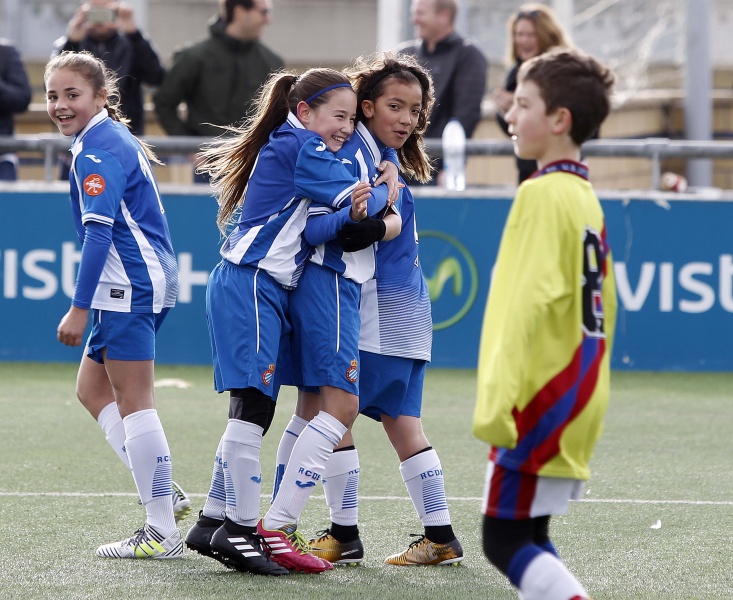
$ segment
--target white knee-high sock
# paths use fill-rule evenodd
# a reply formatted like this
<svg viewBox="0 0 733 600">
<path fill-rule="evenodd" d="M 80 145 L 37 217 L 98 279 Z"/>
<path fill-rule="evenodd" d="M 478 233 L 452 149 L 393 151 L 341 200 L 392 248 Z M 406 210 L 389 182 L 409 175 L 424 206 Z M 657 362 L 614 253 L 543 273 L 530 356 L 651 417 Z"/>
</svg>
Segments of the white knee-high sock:
<svg viewBox="0 0 733 600">
<path fill-rule="evenodd" d="M 442 526 L 451 524 L 446 498 L 442 466 L 436 451 L 432 449 L 413 456 L 401 463 L 400 471 L 417 514 L 424 526 Z"/>
<path fill-rule="evenodd" d="M 108 443 L 128 469 L 130 467 L 128 458 L 125 449 L 125 439 L 126 437 L 124 425 L 117 406 L 116 402 L 111 402 L 102 409 L 99 414 L 97 419 L 98 423 L 104 432 Z"/>
<path fill-rule="evenodd" d="M 222 439 L 222 465 L 226 494 L 226 517 L 238 524 L 249 526 L 256 526 L 260 511 L 261 472 L 260 453 L 262 442 L 263 428 L 255 424 L 235 419 L 230 419 Z"/>
<path fill-rule="evenodd" d="M 123 419 L 126 436 L 125 445 L 130 466 L 140 499 L 146 510 L 147 523 L 153 527 L 162 535 L 167 537 L 176 529 L 171 498 L 172 464 L 168 443 L 156 410 L 146 409 L 131 414 Z"/>
<path fill-rule="evenodd" d="M 203 509 L 202 514 L 207 517 L 221 520 L 224 518 L 226 509 L 226 496 L 222 453 L 223 435 L 218 444 L 215 456 L 210 487 Z"/>
<path fill-rule="evenodd" d="M 264 528 L 272 530 L 289 524 L 296 523 L 306 503 L 318 481 L 322 479 L 326 464 L 334 448 L 340 441 L 347 429 L 342 423 L 328 413 L 322 411 L 312 419 L 298 438 L 294 446 L 277 495 L 263 520 Z"/>
<path fill-rule="evenodd" d="M 285 429 L 281 437 L 278 447 L 276 457 L 276 469 L 271 502 L 273 501 L 277 494 L 284 473 L 292 452 L 293 447 L 299 436 L 307 425 L 308 421 L 294 414 Z"/>
<path fill-rule="evenodd" d="M 330 518 L 333 523 L 346 526 L 353 526 L 358 524 L 358 492 L 360 465 L 357 449 L 334 452 L 328 460 L 323 480 L 325 497 L 330 511 Z"/>
<path fill-rule="evenodd" d="M 528 564 L 520 580 L 520 589 L 521 597 L 525 600 L 572 600 L 576 598 L 588 598 L 587 593 L 583 587 L 569 571 L 562 561 L 549 552 L 542 552 Z"/>
</svg>

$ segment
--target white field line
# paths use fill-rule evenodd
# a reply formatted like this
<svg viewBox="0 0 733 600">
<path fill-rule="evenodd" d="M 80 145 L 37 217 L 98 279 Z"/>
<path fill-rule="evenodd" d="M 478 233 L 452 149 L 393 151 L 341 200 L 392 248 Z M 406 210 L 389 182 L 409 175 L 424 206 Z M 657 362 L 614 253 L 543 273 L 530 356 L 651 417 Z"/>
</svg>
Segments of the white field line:
<svg viewBox="0 0 733 600">
<path fill-rule="evenodd" d="M 733 501 L 670 500 L 619 499 L 589 499 L 577 501 L 580 503 L 621 504 L 652 505 L 682 505 L 705 506 L 733 506 Z M 137 498 L 137 494 L 118 492 L 10 492 L 0 491 L 0 497 L 77 497 L 81 498 L 110 497 L 124 497 Z M 359 500 L 370 501 L 410 501 L 409 496 L 359 496 Z M 483 498 L 477 497 L 447 497 L 448 502 L 481 502 Z M 207 494 L 197 493 L 189 493 L 190 498 L 205 498 Z M 312 494 L 313 498 L 323 498 L 323 494 Z M 270 494 L 262 494 L 261 498 L 270 498 Z"/>
</svg>

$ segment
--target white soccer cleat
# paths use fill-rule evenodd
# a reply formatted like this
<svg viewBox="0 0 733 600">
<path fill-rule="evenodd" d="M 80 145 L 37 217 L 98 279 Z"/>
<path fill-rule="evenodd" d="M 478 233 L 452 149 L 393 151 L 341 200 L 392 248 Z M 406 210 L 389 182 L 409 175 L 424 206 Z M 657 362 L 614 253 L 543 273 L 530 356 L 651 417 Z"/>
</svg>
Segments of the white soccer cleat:
<svg viewBox="0 0 733 600">
<path fill-rule="evenodd" d="M 171 500 L 172 498 L 174 516 L 176 524 L 178 524 L 185 519 L 191 510 L 191 501 L 185 492 L 176 482 L 172 482 L 171 487 Z"/>
<path fill-rule="evenodd" d="M 96 551 L 96 556 L 108 558 L 143 559 L 149 558 L 158 559 L 183 558 L 183 546 L 180 533 L 177 529 L 169 537 L 164 538 L 153 528 L 146 524 L 142 528 L 136 531 L 131 537 L 121 541 L 100 546 Z"/>
</svg>

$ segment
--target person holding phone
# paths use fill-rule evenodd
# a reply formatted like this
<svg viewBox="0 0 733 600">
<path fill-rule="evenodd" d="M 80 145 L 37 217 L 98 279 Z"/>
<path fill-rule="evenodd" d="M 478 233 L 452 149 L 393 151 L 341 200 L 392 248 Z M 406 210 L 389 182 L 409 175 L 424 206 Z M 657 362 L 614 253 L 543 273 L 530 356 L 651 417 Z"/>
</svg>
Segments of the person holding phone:
<svg viewBox="0 0 733 600">
<path fill-rule="evenodd" d="M 164 78 L 165 70 L 157 53 L 150 41 L 138 30 L 132 6 L 124 2 L 105 0 L 87 0 L 80 4 L 67 26 L 67 33 L 55 42 L 52 57 L 66 51 L 78 52 L 85 50 L 102 60 L 119 78 L 120 98 L 122 111 L 130 121 L 130 131 L 138 136 L 144 134 L 144 110 L 143 85 L 158 86 Z"/>
</svg>

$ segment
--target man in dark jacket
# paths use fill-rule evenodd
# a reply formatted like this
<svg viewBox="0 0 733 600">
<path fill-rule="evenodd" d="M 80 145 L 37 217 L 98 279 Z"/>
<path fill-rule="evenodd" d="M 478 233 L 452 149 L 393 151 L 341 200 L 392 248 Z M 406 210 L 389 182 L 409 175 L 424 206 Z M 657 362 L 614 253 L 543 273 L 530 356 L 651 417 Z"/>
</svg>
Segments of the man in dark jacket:
<svg viewBox="0 0 733 600">
<path fill-rule="evenodd" d="M 397 51 L 406 54 L 414 54 L 420 63 L 431 72 L 435 90 L 435 101 L 430 118 L 430 123 L 425 134 L 425 138 L 441 138 L 443 130 L 449 121 L 455 119 L 461 123 L 467 138 L 472 136 L 481 118 L 481 104 L 486 86 L 488 64 L 486 58 L 478 47 L 455 32 L 454 25 L 457 9 L 456 0 L 413 0 L 411 7 L 412 20 L 418 38 L 398 46 Z M 442 165 L 439 161 L 434 164 L 439 171 Z"/>
<path fill-rule="evenodd" d="M 128 118 L 131 131 L 136 135 L 144 135 L 144 101 L 142 85 L 158 86 L 164 78 L 165 70 L 156 52 L 150 43 L 137 28 L 132 7 L 124 2 L 111 2 L 107 0 L 90 0 L 81 4 L 68 24 L 66 36 L 59 38 L 54 45 L 54 56 L 64 51 L 88 51 L 105 63 L 119 78 L 120 99 L 123 115 Z"/>
<path fill-rule="evenodd" d="M 258 89 L 272 72 L 282 68 L 284 64 L 281 58 L 260 42 L 263 28 L 270 22 L 272 10 L 270 0 L 220 0 L 221 14 L 209 21 L 209 38 L 185 46 L 175 53 L 171 67 L 154 97 L 157 116 L 162 127 L 169 135 L 220 136 L 223 131 L 215 126 L 233 125 L 244 117 Z M 183 119 L 177 110 L 183 101 L 187 107 L 186 115 Z M 198 175 L 196 181 L 204 180 Z"/>
<path fill-rule="evenodd" d="M 27 109 L 31 101 L 32 92 L 26 72 L 18 51 L 8 40 L 0 39 L 0 136 L 12 136 L 14 132 L 14 114 L 21 113 Z M 0 159 L 0 180 L 17 180 L 17 154 L 1 154 Z"/>
</svg>

